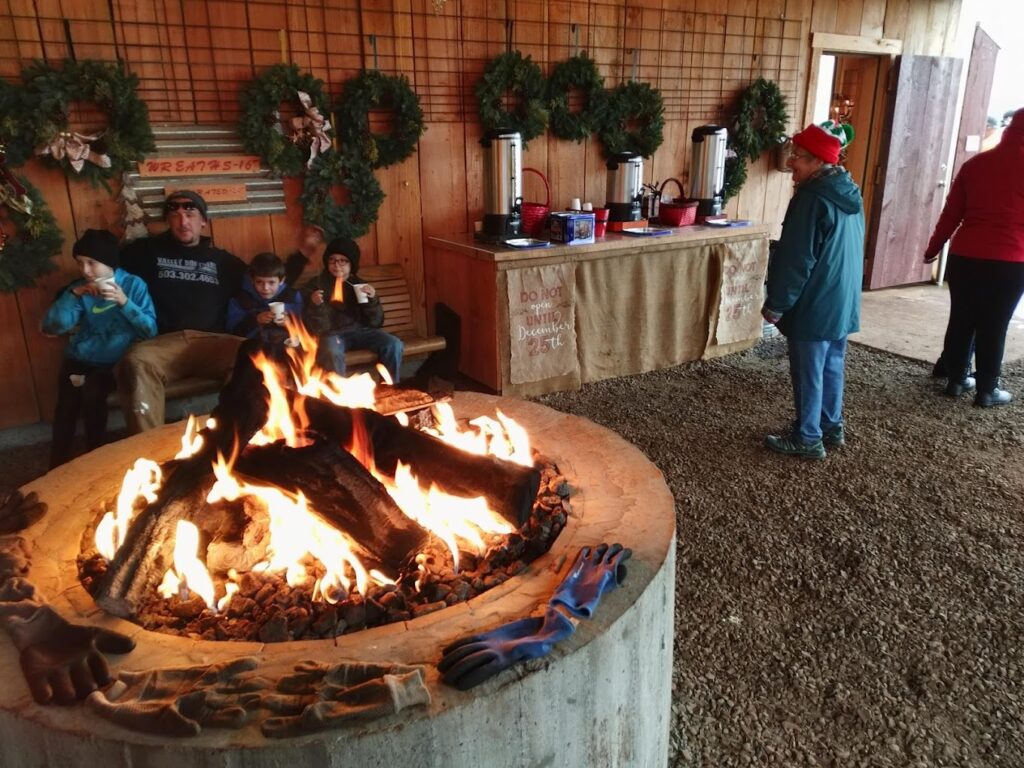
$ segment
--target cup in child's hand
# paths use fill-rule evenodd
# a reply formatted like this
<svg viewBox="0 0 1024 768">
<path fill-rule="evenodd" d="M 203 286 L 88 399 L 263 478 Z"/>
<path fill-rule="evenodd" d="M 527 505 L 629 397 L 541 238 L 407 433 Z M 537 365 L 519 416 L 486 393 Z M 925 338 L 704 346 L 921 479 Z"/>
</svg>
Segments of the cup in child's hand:
<svg viewBox="0 0 1024 768">
<path fill-rule="evenodd" d="M 285 302 L 270 302 L 268 305 L 274 316 L 275 321 L 283 320 L 285 316 Z"/>
<path fill-rule="evenodd" d="M 366 284 L 353 284 L 353 288 L 359 304 L 367 303 L 369 299 L 368 295 L 364 291 Z"/>
</svg>

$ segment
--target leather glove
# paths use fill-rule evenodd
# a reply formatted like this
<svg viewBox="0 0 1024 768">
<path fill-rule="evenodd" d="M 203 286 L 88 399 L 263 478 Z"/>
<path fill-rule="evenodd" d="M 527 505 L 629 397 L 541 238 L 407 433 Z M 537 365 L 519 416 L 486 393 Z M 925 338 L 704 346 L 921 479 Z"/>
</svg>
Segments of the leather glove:
<svg viewBox="0 0 1024 768">
<path fill-rule="evenodd" d="M 18 489 L 8 493 L 0 502 L 0 534 L 7 534 L 23 530 L 38 521 L 47 512 L 47 505 L 43 502 L 39 501 L 38 496 L 34 491 L 24 496 Z"/>
<path fill-rule="evenodd" d="M 412 706 L 430 704 L 430 695 L 424 683 L 422 668 L 402 665 L 382 665 L 370 663 L 346 663 L 327 665 L 312 661 L 303 661 L 296 665 L 295 674 L 284 677 L 277 684 L 277 693 L 259 697 L 259 704 L 280 716 L 265 719 L 261 727 L 266 737 L 277 738 L 331 729 L 353 721 L 364 721 L 395 713 Z"/>
<path fill-rule="evenodd" d="M 626 576 L 626 567 L 624 563 L 631 555 L 631 550 L 616 543 L 611 545 L 602 544 L 592 550 L 588 547 L 582 547 L 569 572 L 553 593 L 550 604 L 564 606 L 574 617 L 591 619 L 602 596 L 620 585 Z"/>
<path fill-rule="evenodd" d="M 6 626 L 6 620 L 15 617 L 23 619 L 29 618 L 46 603 L 41 596 L 37 595 L 34 585 L 20 577 L 13 577 L 0 582 L 0 622 Z"/>
<path fill-rule="evenodd" d="M 550 605 L 543 617 L 531 617 L 508 623 L 488 632 L 459 640 L 445 648 L 438 668 L 442 675 L 442 681 L 461 690 L 468 690 L 521 661 L 539 658 L 547 655 L 556 643 L 572 635 L 575 630 L 573 622 Z"/>
<path fill-rule="evenodd" d="M 86 697 L 98 688 L 108 685 L 112 679 L 104 653 L 122 654 L 131 651 L 135 644 L 131 638 L 113 631 L 95 627 L 72 624 L 58 614 L 50 606 L 42 605 L 26 618 L 10 617 L 5 624 L 14 645 L 20 652 L 20 665 L 33 697 L 38 704 L 68 704 Z"/>
<path fill-rule="evenodd" d="M 107 691 L 97 691 L 89 696 L 87 703 L 100 716 L 132 730 L 167 736 L 196 736 L 204 727 L 239 728 L 248 721 L 249 713 L 242 702 L 250 692 L 268 688 L 269 682 L 265 678 L 241 674 L 257 668 L 258 660 L 253 657 L 243 657 L 232 661 L 211 665 L 120 673 L 117 681 Z"/>
</svg>

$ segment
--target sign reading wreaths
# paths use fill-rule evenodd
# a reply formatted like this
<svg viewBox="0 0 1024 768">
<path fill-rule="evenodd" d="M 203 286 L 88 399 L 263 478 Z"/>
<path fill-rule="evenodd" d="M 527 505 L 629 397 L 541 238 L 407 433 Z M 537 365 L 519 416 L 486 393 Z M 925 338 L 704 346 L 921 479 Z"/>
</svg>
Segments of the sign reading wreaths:
<svg viewBox="0 0 1024 768">
<path fill-rule="evenodd" d="M 139 172 L 141 177 L 163 177 L 172 176 L 177 177 L 219 175 L 230 175 L 261 172 L 261 159 L 255 155 L 193 156 L 158 157 L 144 160 L 139 163 Z"/>
<path fill-rule="evenodd" d="M 578 368 L 574 314 L 574 266 L 565 264 L 508 270 L 507 275 L 507 286 L 509 313 L 510 363 L 510 381 L 514 384 L 540 381 L 570 373 Z"/>
</svg>

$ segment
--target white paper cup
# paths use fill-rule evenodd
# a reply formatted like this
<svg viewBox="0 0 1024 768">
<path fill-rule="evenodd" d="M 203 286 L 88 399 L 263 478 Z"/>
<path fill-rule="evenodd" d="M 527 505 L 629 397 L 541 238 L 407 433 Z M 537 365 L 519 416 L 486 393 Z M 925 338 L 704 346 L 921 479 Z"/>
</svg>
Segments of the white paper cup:
<svg viewBox="0 0 1024 768">
<path fill-rule="evenodd" d="M 363 290 L 366 284 L 353 284 L 353 286 L 358 303 L 362 304 L 368 302 L 369 298 Z"/>
<path fill-rule="evenodd" d="M 579 198 L 572 198 L 570 202 L 570 210 L 576 211 L 581 209 L 581 203 Z"/>
<path fill-rule="evenodd" d="M 285 315 L 285 302 L 270 302 L 268 306 L 274 315 L 275 319 L 283 319 Z"/>
</svg>

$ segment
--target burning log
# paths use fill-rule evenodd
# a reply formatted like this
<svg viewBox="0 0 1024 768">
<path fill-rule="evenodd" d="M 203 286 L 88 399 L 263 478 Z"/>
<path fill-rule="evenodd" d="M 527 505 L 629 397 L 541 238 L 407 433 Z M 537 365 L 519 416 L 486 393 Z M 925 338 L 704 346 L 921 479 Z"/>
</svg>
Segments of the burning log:
<svg viewBox="0 0 1024 768">
<path fill-rule="evenodd" d="M 348 446 L 352 444 L 354 420 L 361 419 L 372 447 L 374 462 L 383 472 L 393 475 L 399 460 L 412 467 L 420 479 L 428 479 L 450 494 L 469 498 L 483 496 L 490 507 L 518 529 L 528 518 L 539 488 L 540 474 L 535 468 L 526 467 L 489 456 L 474 455 L 450 446 L 428 434 L 401 425 L 392 419 L 364 409 L 351 409 L 318 399 L 306 398 L 302 404 L 310 421 L 311 428 Z"/>
<path fill-rule="evenodd" d="M 317 514 L 357 544 L 356 552 L 367 569 L 377 569 L 386 573 L 396 566 L 404 565 L 425 546 L 430 536 L 428 531 L 405 515 L 380 483 L 357 460 L 335 443 L 328 441 L 320 441 L 302 448 L 290 448 L 280 443 L 247 449 L 235 465 L 237 472 L 294 493 L 301 491 Z"/>
<path fill-rule="evenodd" d="M 244 343 L 237 357 L 231 381 L 220 393 L 217 406 L 211 414 L 217 425 L 200 431 L 203 440 L 200 450 L 186 459 L 168 462 L 163 467 L 166 479 L 155 500 L 133 519 L 122 545 L 109 565 L 94 594 L 97 603 L 110 613 L 126 618 L 133 616 L 141 603 L 160 583 L 172 557 L 175 528 L 179 520 L 191 520 L 195 504 L 193 494 L 204 484 L 208 491 L 213 462 L 218 455 L 230 456 L 238 447 L 246 445 L 266 420 L 268 395 L 261 372 L 252 364 L 251 351 Z"/>
</svg>

